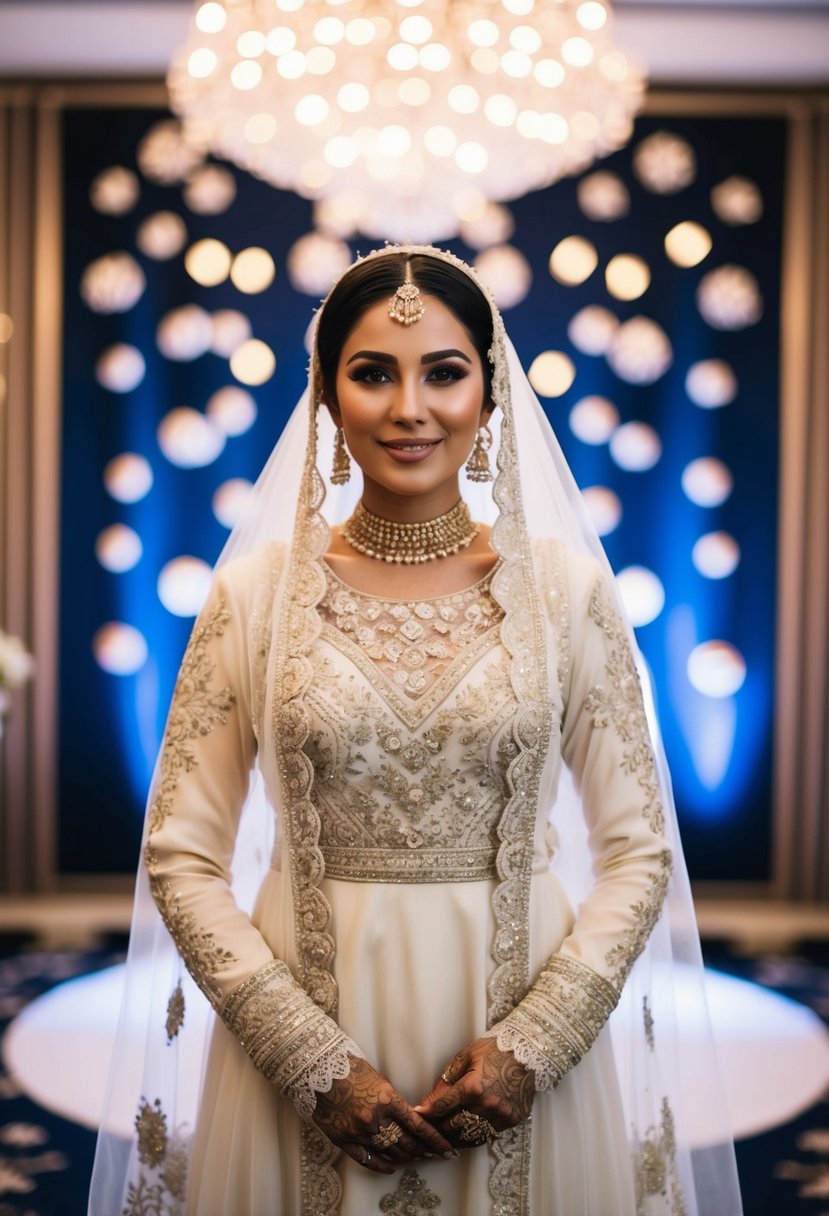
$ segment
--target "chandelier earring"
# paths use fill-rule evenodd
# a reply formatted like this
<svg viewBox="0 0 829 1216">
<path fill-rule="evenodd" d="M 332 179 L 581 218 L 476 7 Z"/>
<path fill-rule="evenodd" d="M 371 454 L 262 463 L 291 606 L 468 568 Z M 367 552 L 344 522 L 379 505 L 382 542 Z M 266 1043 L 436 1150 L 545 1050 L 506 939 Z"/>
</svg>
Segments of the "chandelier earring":
<svg viewBox="0 0 829 1216">
<path fill-rule="evenodd" d="M 345 443 L 343 429 L 337 426 L 335 437 L 331 480 L 332 484 L 340 486 L 348 483 L 350 476 L 350 458 Z"/>
<path fill-rule="evenodd" d="M 472 451 L 465 467 L 466 473 L 469 480 L 476 483 L 485 483 L 493 480 L 493 475 L 491 471 L 488 454 L 493 442 L 492 434 L 488 426 L 484 424 L 479 428 Z"/>
</svg>

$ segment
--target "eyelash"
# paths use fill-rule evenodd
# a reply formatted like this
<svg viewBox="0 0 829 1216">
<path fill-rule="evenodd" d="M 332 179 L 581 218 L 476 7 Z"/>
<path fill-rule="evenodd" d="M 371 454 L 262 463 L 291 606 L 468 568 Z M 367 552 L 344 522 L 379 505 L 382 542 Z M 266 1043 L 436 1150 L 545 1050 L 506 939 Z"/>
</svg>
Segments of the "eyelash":
<svg viewBox="0 0 829 1216">
<path fill-rule="evenodd" d="M 456 383 L 464 379 L 469 374 L 467 370 L 457 364 L 445 363 L 433 366 L 429 370 L 427 381 L 441 385 Z M 354 381 L 377 385 L 390 382 L 389 370 L 380 365 L 367 364 L 358 368 L 350 374 L 350 378 Z M 385 379 L 379 380 L 371 378 L 378 373 L 382 373 Z M 441 378 L 435 378 L 441 372 Z"/>
</svg>

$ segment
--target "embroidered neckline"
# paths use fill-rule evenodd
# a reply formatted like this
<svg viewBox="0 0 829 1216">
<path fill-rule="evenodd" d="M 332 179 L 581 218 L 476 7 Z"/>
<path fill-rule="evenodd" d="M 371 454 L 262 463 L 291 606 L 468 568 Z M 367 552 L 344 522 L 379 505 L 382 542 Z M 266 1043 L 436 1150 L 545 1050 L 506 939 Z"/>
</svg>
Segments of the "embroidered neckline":
<svg viewBox="0 0 829 1216">
<path fill-rule="evenodd" d="M 418 604 L 434 604 L 454 601 L 473 592 L 481 592 L 485 590 L 502 564 L 502 558 L 498 556 L 489 571 L 480 579 L 474 583 L 457 591 L 438 596 L 403 599 L 391 599 L 387 597 L 374 595 L 356 588 L 344 580 L 334 570 L 325 557 L 320 560 L 326 574 L 344 590 L 357 598 L 368 600 L 390 607 L 399 606 L 413 607 Z"/>
</svg>

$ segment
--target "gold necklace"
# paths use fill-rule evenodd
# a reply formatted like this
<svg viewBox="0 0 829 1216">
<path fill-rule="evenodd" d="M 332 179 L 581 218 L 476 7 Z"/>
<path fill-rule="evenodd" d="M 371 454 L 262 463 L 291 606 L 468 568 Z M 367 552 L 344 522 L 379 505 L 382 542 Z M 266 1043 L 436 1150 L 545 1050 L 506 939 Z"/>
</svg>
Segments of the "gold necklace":
<svg viewBox="0 0 829 1216">
<path fill-rule="evenodd" d="M 353 549 L 369 557 L 391 563 L 414 564 L 449 556 L 470 545 L 479 532 L 479 527 L 471 521 L 467 504 L 461 499 L 450 511 L 434 519 L 416 523 L 401 523 L 381 518 L 369 511 L 359 502 L 352 516 L 342 527 L 342 536 Z"/>
</svg>

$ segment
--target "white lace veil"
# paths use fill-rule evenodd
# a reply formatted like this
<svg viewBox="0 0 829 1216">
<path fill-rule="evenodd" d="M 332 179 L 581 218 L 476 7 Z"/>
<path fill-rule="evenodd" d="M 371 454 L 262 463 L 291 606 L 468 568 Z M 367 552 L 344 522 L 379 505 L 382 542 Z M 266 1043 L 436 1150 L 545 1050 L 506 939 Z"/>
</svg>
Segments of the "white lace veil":
<svg viewBox="0 0 829 1216">
<path fill-rule="evenodd" d="M 637 1181 L 641 1216 L 739 1216 L 741 1208 L 732 1144 L 707 1013 L 698 936 L 662 745 L 651 713 L 651 728 L 674 871 L 664 911 L 631 973 L 610 1024 L 616 1067 L 633 1149 L 642 1163 Z M 544 595 L 533 560 L 533 540 L 553 538 L 601 563 L 613 595 L 614 582 L 601 546 L 557 441 L 490 300 L 493 317 L 493 447 L 489 457 L 499 470 L 494 485 L 472 484 L 462 475 L 462 491 L 474 519 L 493 525 L 492 544 L 502 558 L 492 588 L 506 613 L 501 636 L 513 659 L 513 680 L 523 707 L 518 729 L 529 755 L 545 731 L 536 703 L 547 671 L 542 621 Z M 164 1184 L 171 1214 L 185 1194 L 188 1144 L 195 1118 L 212 1013 L 181 962 L 153 904 L 144 868 L 139 870 L 124 999 L 94 1169 L 90 1203 L 90 1216 L 112 1216 L 122 1210 L 128 1181 L 136 1175 L 135 1115 L 163 1118 L 168 1139 Z M 327 410 L 319 408 L 321 381 L 315 352 L 306 390 L 257 482 L 248 511 L 229 538 L 218 567 L 276 541 L 289 550 L 266 627 L 273 648 L 312 611 L 321 593 L 312 573 L 328 543 L 328 527 L 349 517 L 361 492 L 358 470 L 347 486 L 332 486 L 328 474 L 335 432 Z M 273 850 L 292 829 L 285 794 L 266 747 L 259 750 L 233 862 L 233 891 L 241 906 L 250 911 Z M 561 841 L 555 868 L 576 910 L 592 882 L 587 836 L 577 792 L 565 774 L 551 815 Z M 329 1005 L 324 969 L 306 962 L 315 955 L 297 934 L 298 976 L 322 1006 Z M 520 957 L 500 957 L 494 944 L 495 965 L 513 1002 L 521 998 L 528 981 Z M 506 835 L 499 866 L 501 903 L 515 910 L 524 879 L 509 859 Z M 299 904 L 310 898 L 320 940 L 326 940 L 324 903 L 312 883 L 293 890 L 293 904 L 283 910 L 293 922 Z M 401 252 L 435 256 L 477 279 L 460 259 L 427 246 L 390 246 L 367 256 L 378 259 Z M 188 1013 L 181 1030 L 169 1044 L 165 1030 L 169 1001 L 180 983 Z M 508 1011 L 491 1005 L 491 1022 Z M 584 1165 L 601 1171 L 601 1161 Z"/>
</svg>

